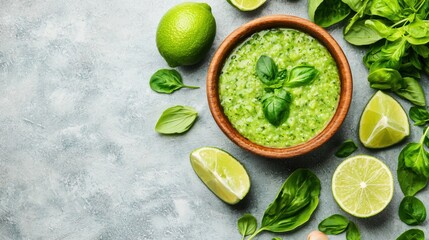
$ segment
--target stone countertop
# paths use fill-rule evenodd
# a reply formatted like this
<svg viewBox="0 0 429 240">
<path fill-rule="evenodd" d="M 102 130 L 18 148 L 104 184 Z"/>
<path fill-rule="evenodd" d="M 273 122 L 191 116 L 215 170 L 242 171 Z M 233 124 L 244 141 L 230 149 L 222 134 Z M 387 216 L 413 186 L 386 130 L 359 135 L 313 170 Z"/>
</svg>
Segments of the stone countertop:
<svg viewBox="0 0 429 240">
<path fill-rule="evenodd" d="M 217 127 L 208 108 L 205 90 L 205 78 L 210 59 L 224 38 L 237 27 L 255 18 L 275 14 L 288 14 L 308 18 L 306 1 L 285 1 L 271 0 L 261 9 L 251 13 L 241 13 L 222 0 L 205 0 L 211 7 L 217 22 L 217 34 L 209 54 L 203 62 L 193 67 L 177 68 L 187 84 L 201 86 L 198 90 L 183 89 L 170 95 L 157 94 L 149 88 L 149 78 L 157 69 L 169 67 L 156 49 L 155 34 L 158 22 L 167 9 L 183 1 L 175 0 L 154 1 L 120 0 L 67 1 L 57 0 L 0 0 L 0 239 L 241 239 L 235 223 L 243 213 L 252 213 L 260 220 L 266 207 L 274 198 L 281 185 L 294 169 L 304 167 L 313 170 L 322 181 L 321 203 L 309 222 L 298 230 L 287 234 L 262 233 L 258 239 L 272 239 L 275 235 L 288 239 L 306 239 L 307 234 L 316 228 L 321 220 L 335 213 L 344 214 L 357 223 L 361 231 L 362 239 L 394 239 L 409 227 L 400 221 L 397 212 L 402 196 L 395 174 L 398 154 L 405 142 L 419 139 L 422 129 L 412 126 L 412 134 L 406 141 L 394 147 L 378 151 L 368 150 L 359 145 L 358 153 L 373 155 L 383 160 L 394 173 L 396 190 L 392 202 L 380 215 L 367 219 L 357 219 L 344 213 L 333 200 L 330 187 L 332 174 L 342 159 L 336 158 L 333 154 L 341 142 L 350 138 L 357 142 L 357 125 L 363 108 L 374 92 L 367 83 L 367 71 L 361 61 L 366 49 L 354 47 L 344 41 L 341 25 L 327 29 L 343 48 L 350 62 L 354 79 L 353 101 L 348 115 L 339 132 L 326 144 L 306 156 L 285 160 L 271 160 L 254 155 L 236 146 Z M 229 152 L 243 163 L 251 177 L 252 187 L 247 197 L 237 206 L 229 206 L 221 201 L 205 187 L 193 171 L 189 162 L 189 152 L 203 146 L 216 146 Z M 163 110 L 177 104 L 193 106 L 200 113 L 197 122 L 188 133 L 177 136 L 165 136 L 155 133 L 154 126 Z M 429 207 L 429 190 L 426 189 L 417 195 Z M 399 100 L 408 112 L 410 103 Z M 419 229 L 428 229 L 427 220 Z M 330 239 L 345 239 L 344 234 Z M 429 93 L 429 85 L 426 80 L 425 91 Z"/>
</svg>

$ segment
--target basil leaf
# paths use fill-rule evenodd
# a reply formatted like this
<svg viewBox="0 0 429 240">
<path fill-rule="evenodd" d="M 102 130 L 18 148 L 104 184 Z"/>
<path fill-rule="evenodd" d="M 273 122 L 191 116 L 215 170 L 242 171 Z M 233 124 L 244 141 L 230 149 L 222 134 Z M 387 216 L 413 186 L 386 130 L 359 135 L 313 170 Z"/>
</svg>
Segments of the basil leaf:
<svg viewBox="0 0 429 240">
<path fill-rule="evenodd" d="M 375 31 L 375 30 L 365 25 L 365 20 L 359 20 L 349 28 L 351 29 L 346 33 L 344 35 L 345 40 L 354 45 L 355 45 L 359 46 L 372 44 L 378 41 L 383 38 Z"/>
<path fill-rule="evenodd" d="M 395 41 L 399 39 L 404 36 L 405 30 L 406 29 L 400 28 L 393 28 L 386 25 L 386 21 L 374 19 L 372 20 L 366 20 L 364 25 L 376 32 L 377 35 L 388 40 L 389 41 Z"/>
<path fill-rule="evenodd" d="M 408 225 L 416 225 L 420 224 L 424 222 L 426 218 L 426 209 L 423 203 L 417 198 L 413 196 L 405 196 L 401 202 L 399 208 L 399 216 L 401 220 L 402 221 Z"/>
<path fill-rule="evenodd" d="M 341 21 L 347 17 L 351 12 L 351 8 L 340 0 L 309 0 L 308 5 L 308 13 L 311 21 L 315 22 L 318 25 L 324 27 L 328 27 Z"/>
<path fill-rule="evenodd" d="M 429 26 L 429 22 L 428 20 L 424 20 L 416 19 L 416 20 L 412 22 L 405 27 L 408 34 L 406 37 L 407 41 L 411 44 L 416 45 L 421 45 L 425 44 L 429 42 L 429 29 L 428 31 Z"/>
<path fill-rule="evenodd" d="M 386 18 L 394 22 L 398 21 L 403 19 L 404 17 L 402 14 L 402 10 L 397 0 L 372 0 L 372 2 L 369 10 L 371 15 L 374 15 Z"/>
<path fill-rule="evenodd" d="M 282 89 L 275 89 L 273 93 L 269 93 L 264 96 L 262 100 L 262 105 L 265 118 L 273 125 L 277 127 L 280 125 L 288 118 L 290 110 L 291 97 L 290 93 L 289 93 Z"/>
<path fill-rule="evenodd" d="M 337 235 L 344 232 L 347 228 L 349 224 L 349 220 L 345 217 L 341 215 L 337 214 L 335 214 L 323 220 L 318 226 L 319 231 L 329 235 Z"/>
<path fill-rule="evenodd" d="M 423 231 L 418 229 L 410 229 L 401 234 L 396 240 L 425 240 L 425 236 Z"/>
<path fill-rule="evenodd" d="M 363 62 L 365 66 L 369 69 L 373 63 L 380 61 L 383 57 L 383 55 L 382 48 L 384 47 L 384 43 L 380 42 L 378 42 L 370 47 L 370 48 L 366 53 L 363 58 Z"/>
<path fill-rule="evenodd" d="M 417 173 L 413 170 L 405 165 L 405 156 L 404 151 L 401 151 L 398 158 L 398 166 L 397 171 L 398 181 L 401 189 L 404 195 L 409 196 L 413 196 L 420 191 L 425 188 L 428 182 L 428 178 L 424 177 L 424 176 Z"/>
<path fill-rule="evenodd" d="M 424 148 L 423 143 L 410 143 L 406 145 L 406 146 L 402 151 L 404 155 L 404 160 L 405 166 L 413 170 L 414 172 L 427 178 L 429 178 L 429 154 Z"/>
<path fill-rule="evenodd" d="M 267 85 L 271 85 L 277 83 L 279 79 L 277 78 L 278 70 L 277 66 L 273 59 L 267 56 L 263 55 L 259 57 L 259 58 L 256 65 L 256 73 L 259 78 L 263 83 Z"/>
<path fill-rule="evenodd" d="M 357 146 L 354 142 L 354 141 L 350 139 L 345 141 L 340 145 L 340 146 L 338 150 L 336 151 L 335 156 L 342 158 L 346 157 L 350 155 L 357 150 L 358 147 Z"/>
<path fill-rule="evenodd" d="M 281 240 L 283 239 L 279 237 L 276 237 L 272 238 L 272 240 Z"/>
<path fill-rule="evenodd" d="M 418 126 L 422 126 L 428 123 L 429 123 L 429 112 L 426 107 L 411 107 L 409 111 L 409 115 L 412 120 L 414 121 L 414 125 Z"/>
<path fill-rule="evenodd" d="M 360 240 L 361 238 L 361 236 L 359 230 L 357 226 L 354 222 L 350 221 L 347 228 L 346 235 L 346 239 L 349 240 Z"/>
<path fill-rule="evenodd" d="M 425 45 L 412 45 L 412 47 L 417 54 L 424 58 L 428 58 L 429 56 L 429 47 Z"/>
<path fill-rule="evenodd" d="M 191 88 L 195 89 L 200 87 L 183 85 L 182 78 L 179 72 L 173 69 L 161 69 L 159 70 L 153 74 L 150 80 L 150 85 L 151 89 L 159 93 L 166 93 L 168 94 L 182 88 Z"/>
<path fill-rule="evenodd" d="M 396 94 L 405 99 L 418 106 L 425 106 L 426 104 L 426 100 L 425 93 L 421 86 L 419 82 L 413 78 L 409 77 L 404 77 L 403 80 L 404 87 L 401 88 L 396 90 L 392 89 Z"/>
<path fill-rule="evenodd" d="M 389 68 L 381 68 L 371 72 L 368 76 L 368 80 L 371 88 L 382 90 L 397 90 L 402 88 L 403 86 L 403 79 L 401 75 L 397 70 Z"/>
<path fill-rule="evenodd" d="M 293 68 L 290 71 L 287 82 L 285 84 L 286 87 L 297 87 L 307 85 L 311 83 L 316 77 L 319 73 L 317 69 L 312 66 L 297 66 Z"/>
<path fill-rule="evenodd" d="M 346 3 L 353 11 L 357 12 L 363 7 L 364 3 L 364 1 L 360 0 L 342 0 L 342 2 Z"/>
<path fill-rule="evenodd" d="M 255 217 L 253 215 L 249 214 L 245 214 L 240 218 L 238 220 L 238 229 L 240 233 L 243 237 L 246 236 L 253 234 L 256 231 L 257 227 L 257 221 Z"/>
<path fill-rule="evenodd" d="M 293 230 L 307 222 L 310 218 L 317 206 L 318 206 L 321 187 L 320 181 L 317 176 L 313 174 L 310 170 L 304 169 L 298 169 L 291 174 L 285 181 L 275 199 L 267 208 L 263 216 L 261 229 L 273 232 L 285 232 Z"/>
<path fill-rule="evenodd" d="M 160 117 L 154 129 L 159 133 L 164 134 L 173 134 L 182 133 L 187 131 L 191 128 L 195 121 L 197 117 L 198 113 L 191 107 L 179 105 L 172 107 L 165 110 Z"/>
<path fill-rule="evenodd" d="M 429 148 L 429 132 L 425 132 L 426 134 L 426 136 L 423 141 L 425 145 Z"/>
</svg>

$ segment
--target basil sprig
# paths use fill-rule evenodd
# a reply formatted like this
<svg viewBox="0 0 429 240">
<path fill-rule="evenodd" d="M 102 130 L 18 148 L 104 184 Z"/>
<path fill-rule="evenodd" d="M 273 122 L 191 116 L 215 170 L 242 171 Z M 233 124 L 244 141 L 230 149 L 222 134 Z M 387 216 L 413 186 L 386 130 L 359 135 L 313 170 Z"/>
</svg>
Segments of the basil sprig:
<svg viewBox="0 0 429 240">
<path fill-rule="evenodd" d="M 182 78 L 179 72 L 173 69 L 161 69 L 159 70 L 153 74 L 150 80 L 150 85 L 151 89 L 159 93 L 166 93 L 168 94 L 182 88 L 190 88 L 195 89 L 200 87 L 193 86 L 189 86 L 184 84 L 183 85 Z"/>
<path fill-rule="evenodd" d="M 345 141 L 340 145 L 340 146 L 338 150 L 336 151 L 335 156 L 342 158 L 349 156 L 358 149 L 358 148 L 354 141 L 350 139 Z"/>
<path fill-rule="evenodd" d="M 160 117 L 154 129 L 159 133 L 164 134 L 175 134 L 182 133 L 187 131 L 191 128 L 195 121 L 198 115 L 197 111 L 194 108 L 186 106 L 176 105 L 178 106 L 171 107 L 165 110 Z"/>
<path fill-rule="evenodd" d="M 323 220 L 318 226 L 319 231 L 329 235 L 337 235 L 346 232 L 346 239 L 349 240 L 360 240 L 360 233 L 358 228 L 356 224 L 345 217 L 339 214 L 334 214 Z"/>
<path fill-rule="evenodd" d="M 319 71 L 312 66 L 307 66 L 305 65 L 293 67 L 290 71 L 284 70 L 279 71 L 278 67 L 272 58 L 262 54 L 257 61 L 256 66 L 256 74 L 265 87 L 265 95 L 262 96 L 261 101 L 264 115 L 268 122 L 277 127 L 287 120 L 289 113 L 290 105 L 292 101 L 292 97 L 290 93 L 283 88 L 291 88 L 298 87 L 310 84 L 315 79 L 319 72 Z"/>
<path fill-rule="evenodd" d="M 425 240 L 425 235 L 423 231 L 419 229 L 410 229 L 401 234 L 396 240 Z"/>
<path fill-rule="evenodd" d="M 280 233 L 291 231 L 304 224 L 308 221 L 317 207 L 319 202 L 319 198 L 321 187 L 320 181 L 317 176 L 309 170 L 305 169 L 298 169 L 291 174 L 285 181 L 273 202 L 267 207 L 263 216 L 261 225 L 248 239 L 248 240 L 252 239 L 262 231 L 266 231 Z M 243 226 L 239 226 L 240 233 L 244 232 L 243 221 L 238 221 Z M 247 223 L 254 220 L 246 220 Z"/>
<path fill-rule="evenodd" d="M 426 209 L 423 203 L 417 198 L 413 196 L 405 196 L 401 202 L 399 208 L 399 216 L 401 220 L 402 221 L 408 225 L 416 225 L 420 224 L 424 222 L 426 218 Z"/>
</svg>

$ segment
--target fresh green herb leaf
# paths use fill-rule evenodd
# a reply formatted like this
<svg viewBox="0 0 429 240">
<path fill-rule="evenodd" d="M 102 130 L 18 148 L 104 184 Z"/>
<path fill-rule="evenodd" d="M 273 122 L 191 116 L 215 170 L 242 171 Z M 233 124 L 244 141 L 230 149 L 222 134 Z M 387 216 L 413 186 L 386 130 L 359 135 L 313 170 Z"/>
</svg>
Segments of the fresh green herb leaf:
<svg viewBox="0 0 429 240">
<path fill-rule="evenodd" d="M 286 87 L 297 87 L 307 85 L 311 83 L 316 77 L 319 73 L 317 69 L 312 66 L 297 66 L 293 68 L 292 68 L 290 72 L 286 83 L 285 84 Z"/>
<path fill-rule="evenodd" d="M 384 38 L 392 42 L 402 38 L 405 32 L 405 29 L 401 28 L 393 28 L 389 26 L 387 26 L 387 21 L 375 19 L 370 19 L 372 20 L 366 20 L 364 25 L 376 32 L 376 35 L 381 36 L 379 37 Z"/>
<path fill-rule="evenodd" d="M 429 149 L 429 132 L 426 132 L 426 136 L 423 142 L 424 142 L 424 143 Z"/>
<path fill-rule="evenodd" d="M 340 145 L 340 146 L 336 153 L 335 152 L 335 156 L 340 157 L 338 158 L 343 158 L 349 156 L 354 152 L 356 151 L 358 147 L 357 146 L 354 142 L 354 141 L 350 139 L 345 141 Z"/>
<path fill-rule="evenodd" d="M 352 44 L 357 46 L 368 45 L 372 44 L 378 41 L 383 38 L 375 31 L 375 30 L 365 25 L 365 20 L 360 20 L 358 21 L 352 25 L 349 31 L 345 34 L 344 35 L 345 40 Z"/>
<path fill-rule="evenodd" d="M 428 122 L 429 124 L 429 112 L 427 108 L 425 107 L 415 107 L 415 106 L 410 108 L 409 113 L 410 118 L 414 121 L 414 125 L 418 126 L 422 126 L 427 124 Z"/>
<path fill-rule="evenodd" d="M 238 220 L 238 229 L 244 240 L 244 237 L 252 234 L 256 231 L 257 227 L 257 221 L 255 217 L 253 215 L 249 214 L 245 214 L 240 218 Z"/>
<path fill-rule="evenodd" d="M 426 209 L 423 203 L 417 198 L 413 196 L 405 196 L 401 202 L 399 208 L 399 216 L 401 220 L 405 223 L 409 225 L 416 225 L 420 224 L 424 222 L 426 218 Z"/>
<path fill-rule="evenodd" d="M 182 78 L 179 72 L 173 69 L 161 69 L 159 70 L 153 74 L 150 80 L 150 85 L 151 89 L 159 93 L 166 93 L 168 94 L 182 88 L 191 88 L 195 89 L 200 87 L 183 85 Z"/>
<path fill-rule="evenodd" d="M 278 68 L 276 64 L 273 59 L 267 56 L 263 55 L 258 59 L 256 66 L 256 73 L 260 80 L 265 84 L 269 86 L 270 85 L 276 84 L 279 80 L 277 77 L 278 72 Z"/>
<path fill-rule="evenodd" d="M 398 90 L 402 88 L 403 86 L 403 79 L 401 75 L 397 70 L 389 68 L 380 68 L 378 69 L 373 71 L 368 75 L 368 79 L 371 88 L 382 90 Z"/>
<path fill-rule="evenodd" d="M 349 224 L 349 220 L 345 217 L 341 215 L 337 214 L 335 214 L 325 219 L 318 225 L 318 229 L 322 232 L 329 235 L 336 235 L 342 233 L 347 230 L 347 228 Z"/>
<path fill-rule="evenodd" d="M 350 221 L 347 228 L 346 233 L 346 239 L 349 240 L 360 240 L 361 238 L 361 236 L 359 230 L 357 226 L 354 222 Z"/>
<path fill-rule="evenodd" d="M 271 240 L 281 240 L 283 239 L 279 237 L 275 237 Z"/>
<path fill-rule="evenodd" d="M 162 134 L 173 134 L 182 133 L 187 131 L 191 128 L 195 121 L 197 117 L 198 113 L 191 107 L 178 105 L 173 107 L 172 107 L 165 110 L 160 117 L 155 127 L 156 131 Z"/>
<path fill-rule="evenodd" d="M 424 58 L 428 58 L 429 56 L 429 47 L 425 45 L 412 45 L 412 47 L 416 53 L 420 56 Z"/>
<path fill-rule="evenodd" d="M 274 126 L 279 126 L 288 118 L 290 110 L 291 97 L 290 93 L 282 89 L 276 89 L 271 93 L 267 93 L 262 99 L 262 105 L 265 118 Z"/>
<path fill-rule="evenodd" d="M 372 0 L 372 2 L 369 10 L 371 15 L 374 15 L 386 18 L 394 22 L 404 19 L 404 17 L 402 14 L 402 9 L 397 1 L 376 0 Z"/>
<path fill-rule="evenodd" d="M 427 178 L 429 178 L 429 153 L 424 149 L 423 142 L 421 143 L 411 143 L 407 144 L 405 148 L 401 151 L 404 153 L 404 160 L 406 167 L 407 167 L 413 170 L 414 172 Z"/>
<path fill-rule="evenodd" d="M 357 12 L 363 7 L 364 1 L 360 0 L 342 0 L 342 2 L 346 3 L 353 11 Z"/>
<path fill-rule="evenodd" d="M 425 240 L 425 236 L 423 231 L 418 229 L 410 229 L 401 234 L 396 240 Z"/>
<path fill-rule="evenodd" d="M 425 106 L 426 104 L 426 100 L 425 93 L 419 82 L 413 78 L 409 77 L 405 77 L 401 79 L 404 80 L 402 81 L 403 87 L 399 89 L 392 89 L 396 94 L 405 99 L 418 106 Z"/>
<path fill-rule="evenodd" d="M 402 191 L 405 196 L 413 196 L 420 191 L 425 188 L 428 182 L 428 178 L 425 177 L 415 172 L 410 168 L 406 167 L 405 163 L 404 152 L 405 151 L 401 151 L 398 158 L 398 165 L 397 172 L 398 180 L 400 187 Z"/>
<path fill-rule="evenodd" d="M 345 19 L 351 12 L 351 8 L 340 0 L 309 0 L 308 5 L 308 13 L 311 20 L 317 24 L 323 27 L 328 27 L 341 21 Z"/>
</svg>

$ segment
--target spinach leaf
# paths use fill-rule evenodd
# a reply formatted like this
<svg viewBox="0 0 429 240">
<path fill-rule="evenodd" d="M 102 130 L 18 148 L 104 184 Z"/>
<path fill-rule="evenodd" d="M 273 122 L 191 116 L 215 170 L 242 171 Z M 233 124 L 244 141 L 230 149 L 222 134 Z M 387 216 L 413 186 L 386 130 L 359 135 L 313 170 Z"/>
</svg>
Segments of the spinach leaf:
<svg viewBox="0 0 429 240">
<path fill-rule="evenodd" d="M 249 214 L 245 214 L 240 218 L 238 220 L 238 229 L 244 240 L 244 237 L 252 234 L 256 231 L 257 227 L 257 221 L 255 217 L 253 215 Z"/>
<path fill-rule="evenodd" d="M 340 0 L 309 0 L 308 5 L 308 13 L 311 20 L 320 26 L 324 27 L 328 27 L 337 23 L 345 19 L 351 12 L 351 8 Z"/>
<path fill-rule="evenodd" d="M 346 240 L 360 240 L 361 238 L 361 236 L 359 230 L 357 226 L 354 222 L 350 221 L 347 228 L 346 235 Z"/>
<path fill-rule="evenodd" d="M 274 126 L 279 126 L 288 118 L 290 110 L 291 97 L 290 93 L 282 89 L 276 89 L 271 93 L 267 93 L 262 99 L 262 105 L 265 118 Z"/>
<path fill-rule="evenodd" d="M 401 75 L 397 70 L 389 68 L 380 68 L 378 69 L 373 71 L 368 75 L 368 79 L 371 88 L 382 90 L 393 90 L 393 91 L 401 89 L 403 86 L 403 79 Z"/>
<path fill-rule="evenodd" d="M 336 151 L 335 156 L 342 158 L 346 157 L 350 155 L 357 150 L 358 147 L 357 146 L 353 140 L 349 139 L 349 140 L 344 141 L 340 146 L 338 150 Z"/>
<path fill-rule="evenodd" d="M 200 87 L 183 85 L 182 78 L 179 72 L 173 69 L 161 69 L 154 73 L 150 79 L 150 85 L 151 89 L 159 93 L 166 93 L 168 94 L 173 92 L 181 88 L 191 88 L 195 89 Z"/>
<path fill-rule="evenodd" d="M 404 151 L 401 151 L 398 158 L 398 166 L 397 171 L 398 181 L 401 189 L 404 195 L 409 196 L 413 196 L 420 191 L 425 188 L 428 182 L 428 178 L 424 177 L 424 176 L 417 173 L 412 169 L 407 167 L 405 164 L 405 158 Z"/>
<path fill-rule="evenodd" d="M 322 232 L 329 235 L 337 235 L 347 230 L 349 224 L 349 220 L 345 217 L 341 215 L 337 214 L 335 214 L 325 219 L 318 225 L 318 229 Z"/>
<path fill-rule="evenodd" d="M 420 224 L 424 222 L 426 218 L 426 209 L 423 203 L 417 198 L 413 196 L 405 196 L 401 202 L 399 208 L 399 216 L 401 220 L 402 221 L 408 225 L 416 225 Z"/>
<path fill-rule="evenodd" d="M 425 106 L 426 104 L 426 99 L 424 91 L 421 86 L 419 82 L 413 78 L 409 77 L 404 77 L 403 80 L 403 87 L 399 89 L 392 89 L 396 94 L 405 99 L 418 106 Z"/>
<path fill-rule="evenodd" d="M 410 229 L 401 234 L 396 240 L 425 240 L 425 236 L 423 231 L 418 229 Z"/>
<path fill-rule="evenodd" d="M 264 84 L 268 85 L 272 85 L 278 82 L 279 79 L 277 77 L 278 72 L 278 68 L 276 64 L 273 59 L 267 56 L 263 55 L 258 59 L 256 66 L 256 73 L 259 78 Z"/>
<path fill-rule="evenodd" d="M 194 108 L 186 106 L 177 105 L 177 106 L 172 107 L 165 110 L 160 117 L 154 129 L 159 133 L 164 134 L 173 134 L 182 133 L 187 131 L 191 128 L 195 121 L 198 115 L 197 111 Z"/>
<path fill-rule="evenodd" d="M 418 126 L 422 126 L 428 123 L 429 123 L 429 112 L 426 107 L 411 107 L 409 111 L 409 115 L 412 120 L 414 121 L 414 125 Z"/>
<path fill-rule="evenodd" d="M 345 34 L 344 35 L 345 40 L 354 45 L 359 46 L 372 44 L 378 41 L 383 38 L 377 33 L 377 31 L 365 25 L 365 20 L 360 20 L 351 26 L 351 27 L 349 31 Z"/>
<path fill-rule="evenodd" d="M 286 87 L 297 87 L 307 85 L 311 83 L 316 77 L 319 73 L 319 71 L 312 66 L 297 66 L 291 69 L 287 80 L 285 84 Z"/>
<path fill-rule="evenodd" d="M 320 181 L 310 170 L 304 169 L 298 169 L 289 176 L 281 188 L 275 199 L 268 207 L 263 215 L 261 229 L 273 232 L 285 232 L 290 231 L 302 225 L 307 222 L 318 205 L 321 186 Z"/>
<path fill-rule="evenodd" d="M 403 19 L 404 17 L 402 14 L 402 9 L 399 4 L 398 1 L 394 0 L 372 0 L 372 2 L 369 10 L 371 15 L 374 15 L 386 18 L 394 22 L 398 21 Z"/>
</svg>

